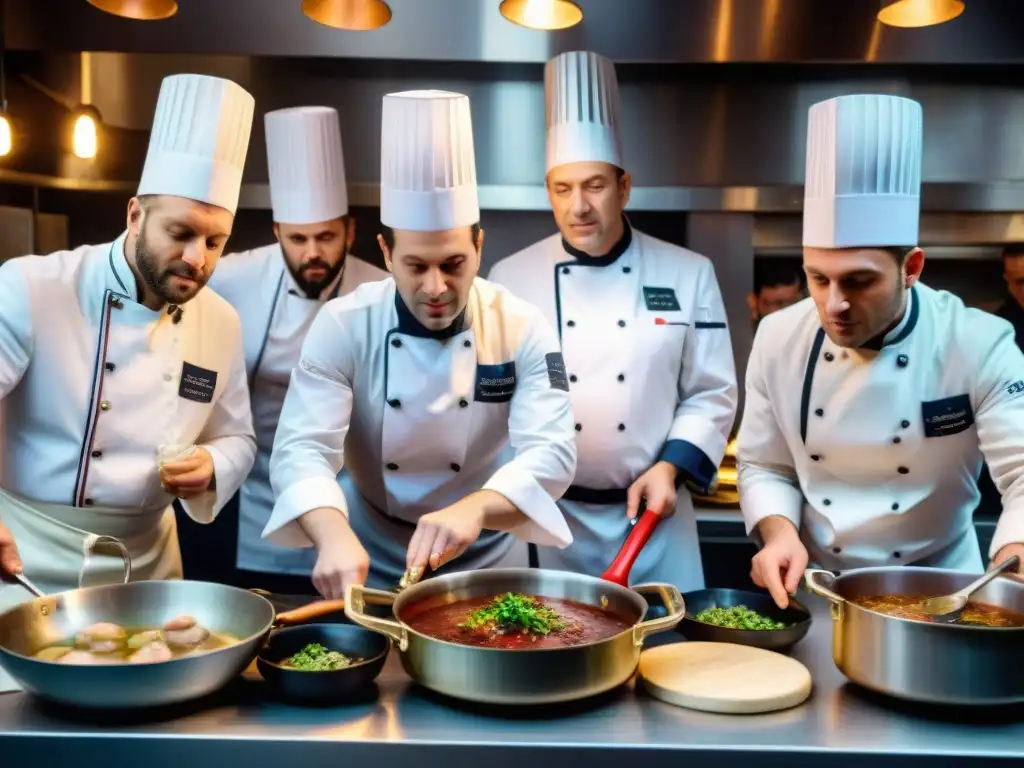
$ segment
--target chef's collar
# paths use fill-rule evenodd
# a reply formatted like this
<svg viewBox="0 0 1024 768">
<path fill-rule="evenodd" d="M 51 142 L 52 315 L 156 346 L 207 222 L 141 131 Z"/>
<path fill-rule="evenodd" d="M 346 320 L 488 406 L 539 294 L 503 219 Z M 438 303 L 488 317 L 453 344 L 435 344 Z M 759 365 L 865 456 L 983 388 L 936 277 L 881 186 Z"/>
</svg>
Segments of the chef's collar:
<svg viewBox="0 0 1024 768">
<path fill-rule="evenodd" d="M 566 253 L 589 266 L 596 266 L 601 267 L 611 265 L 623 254 L 627 251 L 631 244 L 632 236 L 631 228 L 627 218 L 623 213 L 622 218 L 624 228 L 622 236 L 605 256 L 592 256 L 572 246 L 563 236 L 561 242 Z"/>
<path fill-rule="evenodd" d="M 902 341 L 913 331 L 918 319 L 919 305 L 916 294 L 916 287 L 912 287 L 908 295 L 907 307 L 901 320 L 896 326 L 884 334 L 880 334 L 861 345 L 861 349 L 879 350 L 886 346 L 892 346 Z"/>
<path fill-rule="evenodd" d="M 344 256 L 344 264 L 330 284 L 324 287 L 317 298 L 310 298 L 296 281 L 293 273 L 286 259 L 282 246 L 278 244 L 287 281 L 287 290 L 290 295 L 307 300 L 324 302 L 338 297 L 342 280 L 347 266 L 348 254 Z"/>
<path fill-rule="evenodd" d="M 395 299 L 395 304 L 398 316 L 398 324 L 397 331 L 401 334 L 424 338 L 445 339 L 453 337 L 466 330 L 466 308 L 464 308 L 448 327 L 436 331 L 427 328 L 415 317 L 405 304 L 396 288 Z"/>
</svg>

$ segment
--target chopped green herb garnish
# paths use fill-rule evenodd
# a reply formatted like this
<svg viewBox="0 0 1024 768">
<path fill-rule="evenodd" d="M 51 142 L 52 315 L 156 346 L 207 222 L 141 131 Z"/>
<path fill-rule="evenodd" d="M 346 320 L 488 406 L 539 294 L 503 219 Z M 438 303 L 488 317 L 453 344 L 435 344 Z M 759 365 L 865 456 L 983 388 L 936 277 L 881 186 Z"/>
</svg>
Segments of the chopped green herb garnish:
<svg viewBox="0 0 1024 768">
<path fill-rule="evenodd" d="M 728 608 L 713 607 L 699 611 L 695 616 L 696 620 L 705 623 L 727 628 L 754 630 L 775 630 L 787 628 L 787 624 L 761 615 L 741 605 Z"/>
<path fill-rule="evenodd" d="M 351 659 L 338 652 L 330 650 L 318 643 L 312 643 L 307 645 L 300 651 L 288 659 L 288 665 L 294 668 L 305 671 L 330 671 L 348 667 L 351 663 Z"/>
<path fill-rule="evenodd" d="M 500 631 L 517 631 L 545 635 L 565 628 L 566 624 L 554 610 L 542 604 L 537 598 L 522 594 L 510 592 L 494 598 L 486 605 L 470 613 L 459 627 L 474 630 L 492 627 Z"/>
</svg>

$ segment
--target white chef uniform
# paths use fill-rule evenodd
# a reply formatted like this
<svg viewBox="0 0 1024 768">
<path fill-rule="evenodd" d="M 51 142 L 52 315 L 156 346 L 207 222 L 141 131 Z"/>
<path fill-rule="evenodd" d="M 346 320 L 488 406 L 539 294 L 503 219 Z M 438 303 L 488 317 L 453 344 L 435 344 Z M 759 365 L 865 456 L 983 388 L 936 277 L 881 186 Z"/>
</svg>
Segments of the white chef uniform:
<svg viewBox="0 0 1024 768">
<path fill-rule="evenodd" d="M 738 440 L 740 499 L 748 533 L 766 516 L 783 515 L 798 526 L 813 564 L 832 570 L 900 564 L 926 565 L 979 572 L 984 567 L 972 519 L 979 497 L 976 481 L 985 457 L 1005 507 L 989 553 L 1024 538 L 1024 365 L 1009 322 L 966 306 L 955 296 L 917 283 L 910 292 L 908 308 L 898 326 L 859 350 L 836 347 L 824 333 L 811 298 L 766 317 L 758 327 L 747 371 L 746 404 Z M 893 96 L 857 95 L 827 100 L 810 108 L 803 245 L 820 248 L 915 246 L 918 240 L 922 134 L 921 105 Z"/>
<path fill-rule="evenodd" d="M 543 548 L 538 552 L 540 566 L 599 575 L 611 562 L 631 530 L 625 513 L 627 488 L 658 460 L 670 460 L 693 486 L 707 492 L 715 479 L 735 416 L 737 401 L 736 373 L 723 303 L 712 263 L 699 254 L 632 230 L 627 221 L 624 238 L 607 256 L 594 258 L 576 251 L 557 234 L 497 263 L 488 277 L 539 307 L 560 332 L 576 422 L 579 462 L 573 485 L 559 502 L 573 533 L 574 545 L 562 550 Z M 623 167 L 618 131 L 619 101 L 613 62 L 592 53 L 566 53 L 548 62 L 545 73 L 548 123 L 548 170 L 570 162 L 603 162 Z M 669 582 L 686 591 L 705 586 L 692 501 L 686 486 L 679 487 L 675 515 L 661 522 L 631 571 L 631 582 Z"/>
<path fill-rule="evenodd" d="M 184 306 L 151 310 L 139 303 L 137 284 L 124 254 L 125 233 L 112 243 L 11 260 L 0 266 L 0 395 L 3 411 L 0 517 L 14 535 L 28 577 L 49 593 L 77 587 L 84 541 L 92 534 L 120 538 L 131 554 L 134 579 L 174 578 L 182 575 L 171 496 L 162 488 L 156 464 L 160 447 L 197 444 L 214 458 L 216 488 L 181 504 L 195 521 L 210 523 L 250 470 L 255 452 L 238 315 L 213 291 L 203 290 Z M 181 196 L 235 211 L 253 111 L 253 98 L 230 80 L 184 74 L 163 80 L 138 195 Z M 105 556 L 90 580 L 120 578 L 120 558 Z M 28 596 L 20 587 L 0 588 L 0 610 Z"/>
<path fill-rule="evenodd" d="M 419 516 L 445 508 L 479 489 L 491 489 L 507 497 L 530 519 L 511 533 L 487 532 L 461 556 L 438 572 L 486 567 L 499 562 L 512 546 L 514 536 L 554 546 L 567 546 L 572 537 L 554 501 L 569 486 L 576 464 L 571 408 L 557 337 L 538 311 L 503 289 L 478 278 L 473 284 L 464 313 L 443 333 L 425 329 L 402 303 L 392 279 L 361 286 L 349 296 L 330 301 L 313 322 L 290 382 L 271 458 L 271 480 L 277 502 L 263 536 L 287 546 L 311 546 L 295 519 L 314 508 L 331 507 L 342 511 L 370 556 L 369 585 L 392 589 L 404 574 L 407 547 Z M 473 225 L 479 221 L 469 100 L 463 95 L 437 91 L 417 91 L 386 95 L 383 104 L 381 222 L 396 230 L 440 231 Z M 430 406 L 452 396 L 450 407 L 437 414 Z M 335 478 L 344 466 L 340 487 Z"/>
<path fill-rule="evenodd" d="M 299 288 L 286 264 L 280 243 L 224 257 L 209 285 L 233 305 L 241 317 L 257 451 L 255 463 L 240 492 L 237 555 L 237 568 L 258 572 L 309 575 L 315 562 L 314 550 L 280 547 L 260 537 L 275 503 L 270 485 L 269 466 L 274 437 L 292 370 L 298 362 L 302 343 L 317 313 L 327 300 L 348 294 L 360 284 L 387 278 L 389 273 L 348 254 L 341 274 L 316 298 L 310 298 Z M 348 214 L 347 191 L 338 111 L 327 107 L 301 107 L 268 112 L 264 118 L 273 220 L 278 223 L 305 225 L 335 220 Z"/>
</svg>

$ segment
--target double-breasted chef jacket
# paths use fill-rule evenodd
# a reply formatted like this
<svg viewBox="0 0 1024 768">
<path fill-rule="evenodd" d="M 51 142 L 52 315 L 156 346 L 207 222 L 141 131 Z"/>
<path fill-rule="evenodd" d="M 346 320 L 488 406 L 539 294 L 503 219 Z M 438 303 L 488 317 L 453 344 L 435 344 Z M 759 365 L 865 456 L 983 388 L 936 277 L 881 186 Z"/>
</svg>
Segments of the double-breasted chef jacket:
<svg viewBox="0 0 1024 768">
<path fill-rule="evenodd" d="M 814 304 L 810 298 L 765 318 L 757 331 L 747 372 L 746 404 L 738 440 L 740 499 L 748 533 L 766 516 L 783 515 L 798 527 L 813 564 L 836 571 L 859 567 L 912 564 L 976 571 L 984 568 L 972 519 L 979 497 L 976 483 L 984 456 L 1004 504 L 989 555 L 1009 543 L 1024 542 L 1024 357 L 1016 345 L 1012 326 L 998 317 L 966 306 L 955 295 L 917 283 L 911 291 L 907 309 L 899 325 L 863 350 L 836 347 L 822 330 Z"/>
<path fill-rule="evenodd" d="M 576 251 L 557 234 L 497 263 L 488 277 L 537 306 L 559 331 L 572 397 L 579 460 L 574 482 L 559 502 L 573 533 L 573 546 L 562 550 L 543 548 L 538 552 L 540 566 L 596 574 L 607 568 L 628 535 L 631 525 L 625 513 L 627 488 L 657 461 L 668 460 L 680 470 L 676 514 L 662 521 L 632 569 L 631 580 L 669 582 L 684 590 L 703 588 L 704 580 L 692 500 L 683 480 L 705 494 L 714 483 L 735 417 L 737 390 L 734 360 L 722 299 L 712 263 L 706 257 L 631 229 L 627 221 L 623 240 L 605 257 L 594 258 Z"/>
<path fill-rule="evenodd" d="M 420 324 L 402 302 L 393 279 L 363 285 L 347 296 L 328 302 L 315 319 L 304 342 L 300 362 L 293 371 L 277 431 L 269 472 L 276 502 L 263 536 L 285 546 L 311 546 L 295 519 L 314 508 L 327 507 L 342 511 L 371 558 L 368 585 L 393 588 L 404 574 L 407 547 L 421 515 L 440 510 L 483 488 L 499 492 L 529 519 L 509 533 L 486 531 L 462 556 L 443 567 L 439 572 L 487 567 L 501 561 L 516 537 L 556 547 L 571 544 L 571 533 L 554 501 L 570 485 L 576 466 L 573 420 L 564 366 L 555 333 L 536 310 L 499 287 L 477 277 L 472 286 L 465 311 L 447 330 L 435 334 Z M 473 371 L 470 387 L 439 413 L 430 407 L 450 396 L 459 371 Z"/>
<path fill-rule="evenodd" d="M 152 310 L 139 303 L 135 278 L 124 256 L 125 234 L 114 242 L 46 255 L 15 258 L 0 266 L 0 393 L 3 409 L 0 486 L 22 502 L 46 505 L 63 524 L 101 535 L 130 536 L 102 529 L 106 526 L 123 527 L 118 518 L 147 519 L 164 534 L 135 552 L 128 541 L 137 578 L 181 577 L 170 494 L 160 484 L 157 451 L 163 446 L 198 444 L 214 459 L 215 488 L 181 503 L 191 519 L 208 524 L 236 491 L 252 466 L 255 448 L 237 312 L 212 291 L 204 289 L 185 305 Z M 18 537 L 19 521 L 5 517 L 24 558 L 26 575 L 41 583 L 61 584 L 42 575 L 62 557 L 58 546 Z"/>
<path fill-rule="evenodd" d="M 386 271 L 350 255 L 346 256 L 342 273 L 317 297 L 310 298 L 299 288 L 286 264 L 280 243 L 266 246 L 221 258 L 210 285 L 236 309 L 241 319 L 246 368 L 257 446 L 255 462 L 240 491 L 238 539 L 236 565 L 241 569 L 260 572 L 309 575 L 315 562 L 314 550 L 280 547 L 262 538 L 261 534 L 270 517 L 274 502 L 269 470 L 274 438 L 292 371 L 298 362 L 303 341 L 318 311 L 328 300 L 349 294 L 360 284 L 388 278 Z"/>
</svg>

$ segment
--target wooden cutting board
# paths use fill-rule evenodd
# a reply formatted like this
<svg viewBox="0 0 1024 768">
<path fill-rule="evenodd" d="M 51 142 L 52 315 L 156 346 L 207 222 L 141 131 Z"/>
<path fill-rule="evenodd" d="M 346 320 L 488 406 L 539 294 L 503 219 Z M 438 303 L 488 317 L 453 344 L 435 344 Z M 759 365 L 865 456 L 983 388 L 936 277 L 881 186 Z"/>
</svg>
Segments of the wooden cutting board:
<svg viewBox="0 0 1024 768">
<path fill-rule="evenodd" d="M 805 701 L 811 693 L 812 681 L 809 671 L 802 663 L 778 653 L 744 645 L 707 642 L 681 642 L 642 651 L 638 672 L 644 687 L 655 697 L 670 704 L 710 712 L 734 714 L 764 713 L 793 707 Z"/>
</svg>

